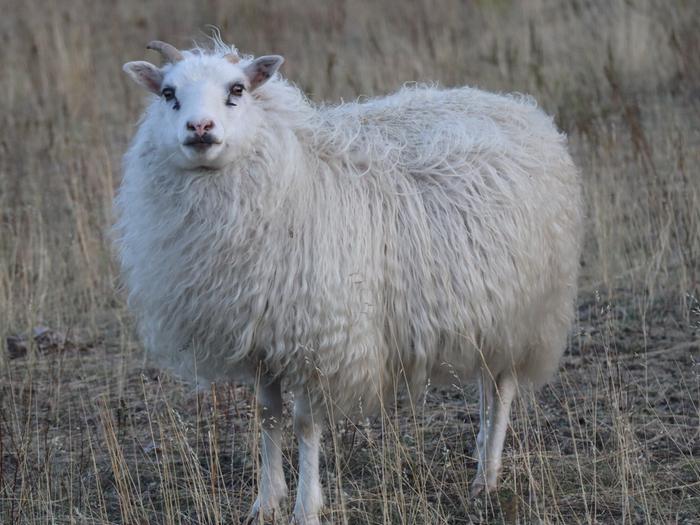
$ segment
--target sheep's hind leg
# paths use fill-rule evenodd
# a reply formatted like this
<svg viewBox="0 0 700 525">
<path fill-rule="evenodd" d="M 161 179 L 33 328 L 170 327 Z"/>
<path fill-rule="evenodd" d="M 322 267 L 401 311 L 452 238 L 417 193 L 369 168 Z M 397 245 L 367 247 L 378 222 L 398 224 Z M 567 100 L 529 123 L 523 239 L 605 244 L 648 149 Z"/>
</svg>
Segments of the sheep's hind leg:
<svg viewBox="0 0 700 525">
<path fill-rule="evenodd" d="M 480 397 L 479 402 L 479 432 L 476 438 L 476 442 L 474 452 L 474 457 L 478 458 L 480 464 L 484 453 L 484 446 L 488 429 L 489 423 L 493 416 L 493 403 L 495 388 L 495 384 L 487 370 L 482 370 L 479 379 L 479 393 Z"/>
<path fill-rule="evenodd" d="M 299 476 L 296 500 L 292 522 L 298 525 L 319 525 L 319 514 L 323 505 L 323 495 L 319 477 L 319 460 L 321 433 L 321 421 L 316 420 L 310 404 L 303 395 L 295 399 L 294 414 L 294 430 L 298 441 L 299 453 Z"/>
<path fill-rule="evenodd" d="M 490 410 L 483 443 L 480 450 L 477 474 L 472 484 L 472 495 L 476 496 L 485 490 L 489 492 L 496 489 L 501 466 L 502 452 L 509 421 L 511 404 L 517 392 L 517 382 L 513 374 L 506 372 L 499 376 L 496 383 L 496 390 Z"/>
<path fill-rule="evenodd" d="M 275 380 L 268 383 L 261 383 L 257 389 L 258 412 L 261 422 L 262 432 L 261 455 L 261 468 L 258 495 L 246 523 L 255 525 L 262 518 L 264 523 L 275 522 L 280 515 L 280 504 L 287 494 L 287 485 L 284 477 L 281 446 L 282 426 L 282 411 L 283 405 L 280 380 Z"/>
</svg>

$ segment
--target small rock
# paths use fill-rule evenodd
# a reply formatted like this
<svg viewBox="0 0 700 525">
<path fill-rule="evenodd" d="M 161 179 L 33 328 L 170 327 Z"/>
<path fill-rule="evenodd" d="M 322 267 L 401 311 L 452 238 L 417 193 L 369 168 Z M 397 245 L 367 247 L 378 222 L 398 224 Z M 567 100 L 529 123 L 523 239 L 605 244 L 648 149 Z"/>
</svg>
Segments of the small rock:
<svg viewBox="0 0 700 525">
<path fill-rule="evenodd" d="M 54 352 L 61 352 L 67 350 L 87 350 L 92 346 L 91 344 L 79 343 L 71 340 L 64 334 L 44 326 L 37 326 L 31 330 L 31 336 L 24 334 L 6 336 L 6 347 L 9 359 L 15 359 L 23 357 L 27 354 L 30 344 L 30 337 L 39 352 L 45 353 Z"/>
<path fill-rule="evenodd" d="M 8 336 L 6 339 L 6 346 L 9 358 L 10 359 L 16 359 L 24 356 L 27 352 L 27 344 L 25 339 L 21 336 L 18 336 Z"/>
</svg>

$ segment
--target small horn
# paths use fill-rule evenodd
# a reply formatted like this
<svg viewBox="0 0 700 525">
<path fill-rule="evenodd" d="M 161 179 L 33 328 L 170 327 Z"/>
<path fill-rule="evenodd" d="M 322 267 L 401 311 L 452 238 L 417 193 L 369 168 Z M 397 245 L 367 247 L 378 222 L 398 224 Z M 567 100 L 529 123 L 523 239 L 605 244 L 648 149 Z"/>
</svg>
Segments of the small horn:
<svg viewBox="0 0 700 525">
<path fill-rule="evenodd" d="M 154 40 L 146 46 L 147 49 L 151 49 L 157 51 L 161 54 L 164 59 L 170 62 L 175 63 L 183 60 L 183 56 L 181 52 L 176 48 L 172 45 L 158 40 Z"/>
<path fill-rule="evenodd" d="M 236 53 L 230 53 L 222 57 L 231 63 L 233 64 L 237 64 L 241 59 Z"/>
</svg>

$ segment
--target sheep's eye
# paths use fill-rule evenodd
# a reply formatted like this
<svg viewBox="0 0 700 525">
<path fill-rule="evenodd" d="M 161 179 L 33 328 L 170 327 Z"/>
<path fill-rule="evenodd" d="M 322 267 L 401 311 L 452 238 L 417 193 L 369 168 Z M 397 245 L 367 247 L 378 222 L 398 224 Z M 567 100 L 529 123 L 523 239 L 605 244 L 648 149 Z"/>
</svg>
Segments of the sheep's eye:
<svg viewBox="0 0 700 525">
<path fill-rule="evenodd" d="M 161 92 L 163 97 L 166 102 L 174 101 L 173 108 L 175 110 L 179 110 L 180 106 L 179 102 L 175 96 L 175 89 L 171 87 L 165 87 Z"/>
<path fill-rule="evenodd" d="M 234 83 L 229 89 L 229 94 L 227 98 L 226 105 L 230 106 L 234 106 L 238 105 L 232 100 L 236 97 L 241 97 L 245 89 L 242 83 Z"/>
</svg>

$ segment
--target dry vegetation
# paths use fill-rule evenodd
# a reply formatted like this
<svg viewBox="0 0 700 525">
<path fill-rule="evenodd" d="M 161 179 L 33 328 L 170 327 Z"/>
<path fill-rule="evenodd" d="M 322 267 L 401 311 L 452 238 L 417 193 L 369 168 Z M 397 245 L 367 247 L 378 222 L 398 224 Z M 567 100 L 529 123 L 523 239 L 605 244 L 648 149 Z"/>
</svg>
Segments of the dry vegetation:
<svg viewBox="0 0 700 525">
<path fill-rule="evenodd" d="M 123 2 L 5 0 L 0 25 L 0 334 L 9 340 L 0 350 L 0 523 L 236 523 L 251 505 L 257 470 L 257 439 L 249 392 L 226 384 L 200 392 L 145 365 L 120 293 L 108 240 L 112 196 L 120 175 L 120 160 L 142 105 L 142 93 L 121 74 L 121 63 L 147 56 L 143 45 L 155 36 L 183 47 L 211 22 L 246 52 L 285 54 L 284 73 L 318 101 L 386 93 L 411 80 L 532 93 L 569 134 L 573 153 L 583 172 L 589 217 L 577 325 L 559 377 L 537 395 L 517 404 L 506 450 L 502 489 L 490 498 L 468 501 L 468 482 L 476 466 L 471 454 L 478 414 L 472 387 L 430 391 L 421 407 L 401 407 L 358 427 L 347 421 L 328 430 L 322 463 L 329 519 L 332 523 L 700 523 L 700 76 L 700 3 L 690 0 L 544 0 L 333 2 L 240 0 Z M 291 470 L 295 465 L 292 438 L 284 446 Z M 32 329 L 51 327 L 33 338 Z"/>
</svg>

